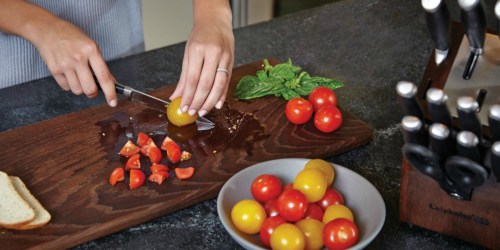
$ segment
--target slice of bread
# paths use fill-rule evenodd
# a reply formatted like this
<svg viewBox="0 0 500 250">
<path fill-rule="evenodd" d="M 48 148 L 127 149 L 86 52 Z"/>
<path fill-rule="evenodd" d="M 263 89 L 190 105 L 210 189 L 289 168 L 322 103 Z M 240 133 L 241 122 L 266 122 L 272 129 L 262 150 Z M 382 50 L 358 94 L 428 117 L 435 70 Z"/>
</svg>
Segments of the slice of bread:
<svg viewBox="0 0 500 250">
<path fill-rule="evenodd" d="M 16 189 L 12 183 L 10 177 L 4 172 L 0 171 L 0 226 L 7 228 L 15 228 L 21 225 L 30 221 L 35 218 L 35 212 L 28 203 L 16 190 Z"/>
<path fill-rule="evenodd" d="M 46 210 L 40 202 L 34 197 L 26 186 L 20 178 L 15 176 L 10 176 L 11 181 L 13 185 L 24 200 L 28 202 L 28 203 L 34 211 L 35 215 L 34 219 L 33 219 L 26 223 L 15 227 L 15 229 L 24 230 L 36 228 L 40 227 L 46 224 L 50 221 L 51 217 L 50 213 Z"/>
</svg>

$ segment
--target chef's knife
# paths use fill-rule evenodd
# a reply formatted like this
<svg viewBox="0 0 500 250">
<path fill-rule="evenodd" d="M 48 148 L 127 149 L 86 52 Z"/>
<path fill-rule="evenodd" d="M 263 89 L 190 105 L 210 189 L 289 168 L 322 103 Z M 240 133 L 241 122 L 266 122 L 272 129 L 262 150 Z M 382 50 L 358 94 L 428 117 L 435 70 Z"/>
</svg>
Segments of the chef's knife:
<svg viewBox="0 0 500 250">
<path fill-rule="evenodd" d="M 481 0 L 458 0 L 458 3 L 461 9 L 461 18 L 465 33 L 468 39 L 471 52 L 463 73 L 463 77 L 466 81 L 471 77 L 475 66 L 479 57 L 483 53 L 483 49 L 486 33 L 486 17 L 484 8 L 483 4 Z"/>
<path fill-rule="evenodd" d="M 158 110 L 164 113 L 166 112 L 166 107 L 171 103 L 161 99 L 147 94 L 127 86 L 117 83 L 115 85 L 116 92 L 122 94 L 132 101 L 136 101 L 146 105 L 156 110 Z M 215 124 L 209 120 L 203 117 L 198 116 L 196 122 L 199 131 L 208 130 L 214 128 Z"/>
<path fill-rule="evenodd" d="M 421 106 L 416 96 L 417 92 L 417 86 L 411 82 L 405 81 L 401 81 L 397 83 L 396 89 L 398 94 L 401 107 L 405 115 L 409 115 L 418 117 L 424 123 L 424 117 Z"/>
<path fill-rule="evenodd" d="M 457 99 L 457 111 L 460 124 L 462 130 L 470 131 L 475 134 L 478 138 L 480 143 L 482 143 L 482 125 L 476 113 L 479 109 L 479 105 L 475 99 L 471 97 L 467 96 L 462 96 Z"/>
<path fill-rule="evenodd" d="M 428 106 L 428 110 L 433 123 L 441 123 L 448 127 L 448 128 L 452 128 L 452 117 L 450 113 L 449 109 L 447 105 L 448 96 L 444 94 L 443 90 L 436 88 L 430 88 L 426 94 L 426 98 Z"/>
<path fill-rule="evenodd" d="M 422 0 L 421 2 L 422 6 L 426 12 L 425 16 L 428 29 L 435 46 L 435 61 L 438 66 L 447 58 L 449 48 L 450 40 L 450 23 L 450 15 L 447 7 L 445 1 L 441 0 Z"/>
<path fill-rule="evenodd" d="M 491 148 L 491 168 L 496 178 L 497 182 L 500 182 L 500 141 L 494 142 Z"/>
<path fill-rule="evenodd" d="M 488 122 L 491 135 L 492 139 L 492 142 L 500 141 L 500 104 L 496 104 L 491 106 L 490 105 L 488 116 Z"/>
<path fill-rule="evenodd" d="M 423 123 L 422 122 L 418 117 L 414 116 L 404 116 L 401 122 L 402 131 L 405 142 L 406 143 L 411 143 L 421 145 L 427 147 L 428 145 L 428 135 Z"/>
</svg>

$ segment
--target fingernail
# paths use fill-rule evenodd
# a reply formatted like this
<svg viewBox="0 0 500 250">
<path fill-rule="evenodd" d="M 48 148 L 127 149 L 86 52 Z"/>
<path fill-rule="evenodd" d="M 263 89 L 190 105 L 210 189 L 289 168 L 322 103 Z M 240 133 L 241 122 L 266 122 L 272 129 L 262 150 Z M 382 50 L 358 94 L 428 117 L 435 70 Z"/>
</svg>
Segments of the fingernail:
<svg viewBox="0 0 500 250">
<path fill-rule="evenodd" d="M 112 107 L 116 107 L 117 103 L 117 101 L 118 100 L 114 99 L 110 101 L 109 100 L 109 105 Z"/>
<path fill-rule="evenodd" d="M 188 114 L 191 116 L 195 115 L 197 111 L 194 109 L 190 109 L 192 110 L 189 110 Z"/>
<path fill-rule="evenodd" d="M 201 117 L 205 115 L 206 113 L 207 115 L 207 111 L 205 110 L 200 110 L 198 113 L 199 116 Z"/>
<path fill-rule="evenodd" d="M 183 113 L 187 112 L 188 110 L 188 106 L 183 106 L 181 110 Z"/>
<path fill-rule="evenodd" d="M 216 104 L 215 106 L 217 109 L 221 109 L 223 105 L 223 103 L 220 99 Z"/>
</svg>

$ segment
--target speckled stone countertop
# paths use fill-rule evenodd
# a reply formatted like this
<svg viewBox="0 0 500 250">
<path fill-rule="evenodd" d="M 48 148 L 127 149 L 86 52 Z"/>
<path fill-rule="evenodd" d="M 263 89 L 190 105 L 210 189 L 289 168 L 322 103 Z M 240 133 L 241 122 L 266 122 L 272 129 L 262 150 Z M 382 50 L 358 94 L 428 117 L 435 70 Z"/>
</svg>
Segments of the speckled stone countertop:
<svg viewBox="0 0 500 250">
<path fill-rule="evenodd" d="M 402 114 L 398 105 L 395 89 L 397 81 L 404 80 L 419 83 L 433 48 L 426 26 L 420 1 L 412 0 L 346 0 L 278 18 L 271 21 L 235 30 L 236 45 L 235 66 L 242 65 L 267 58 L 292 59 L 294 63 L 313 74 L 336 78 L 344 82 L 346 86 L 337 91 L 340 105 L 374 128 L 373 141 L 368 145 L 327 160 L 352 169 L 372 182 L 382 195 L 387 209 L 387 216 L 383 229 L 367 249 L 481 249 L 478 246 L 447 236 L 404 223 L 399 221 L 399 199 L 403 141 L 399 126 Z M 235 249 L 241 248 L 226 232 L 217 217 L 216 198 L 76 247 L 78 249 Z M 5 131 L 104 103 L 103 97 L 89 99 L 61 91 L 52 78 L 47 78 L 0 90 L 0 131 Z M 109 62 L 110 68 L 117 79 L 141 90 L 147 91 L 176 82 L 180 73 L 184 44 L 179 44 Z M 494 1 L 489 0 L 489 26 L 494 28 L 492 13 Z M 459 16 L 457 8 L 452 7 L 452 15 L 457 21 Z M 456 5 L 456 1 L 448 1 L 452 5 Z"/>
</svg>

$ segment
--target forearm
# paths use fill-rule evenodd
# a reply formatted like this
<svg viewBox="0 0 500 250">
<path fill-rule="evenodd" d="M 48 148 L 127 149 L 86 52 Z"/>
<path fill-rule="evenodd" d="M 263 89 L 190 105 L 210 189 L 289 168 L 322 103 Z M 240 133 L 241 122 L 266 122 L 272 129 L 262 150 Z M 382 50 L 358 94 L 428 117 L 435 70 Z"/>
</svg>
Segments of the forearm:
<svg viewBox="0 0 500 250">
<path fill-rule="evenodd" d="M 229 0 L 193 0 L 193 4 L 194 24 L 195 26 L 203 24 L 218 25 L 232 25 L 232 16 L 231 9 L 229 4 Z"/>
</svg>

